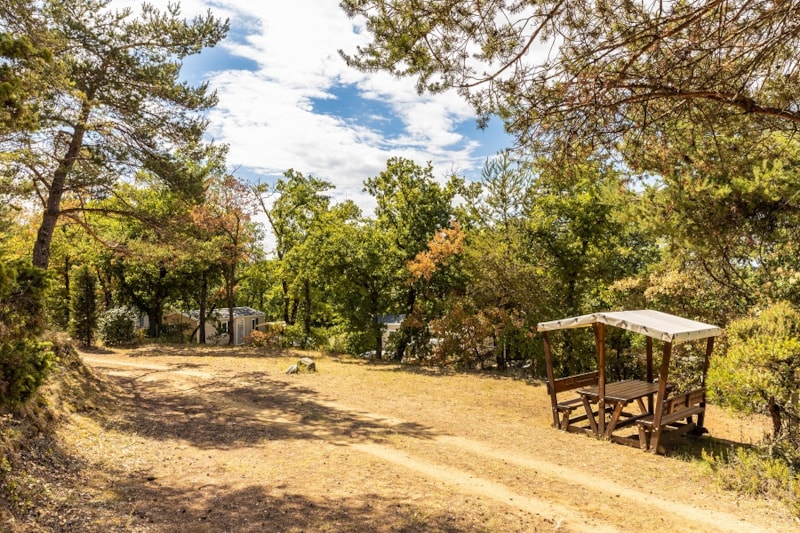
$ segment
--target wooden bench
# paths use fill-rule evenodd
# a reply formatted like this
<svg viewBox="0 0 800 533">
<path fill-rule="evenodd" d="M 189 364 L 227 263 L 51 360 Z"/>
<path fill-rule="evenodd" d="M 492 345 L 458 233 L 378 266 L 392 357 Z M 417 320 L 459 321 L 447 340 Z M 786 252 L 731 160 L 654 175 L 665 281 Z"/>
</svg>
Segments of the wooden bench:
<svg viewBox="0 0 800 533">
<path fill-rule="evenodd" d="M 650 414 L 637 420 L 640 445 L 643 450 L 650 448 L 652 439 L 652 451 L 656 453 L 664 453 L 665 436 L 672 438 L 686 433 L 698 427 L 691 418 L 696 415 L 702 415 L 705 410 L 705 389 L 702 388 L 666 399 L 663 404 L 660 426 L 655 428 L 654 414 Z"/>
<path fill-rule="evenodd" d="M 575 423 L 587 420 L 588 417 L 585 411 L 583 403 L 580 397 L 559 401 L 557 396 L 560 393 L 578 389 L 598 384 L 599 371 L 592 372 L 555 379 L 552 384 L 548 380 L 547 385 L 548 394 L 551 396 L 551 402 L 554 415 L 554 426 L 565 431 L 583 431 L 583 428 L 579 428 L 574 425 Z M 580 409 L 583 413 L 575 417 L 572 416 L 573 410 Z"/>
</svg>

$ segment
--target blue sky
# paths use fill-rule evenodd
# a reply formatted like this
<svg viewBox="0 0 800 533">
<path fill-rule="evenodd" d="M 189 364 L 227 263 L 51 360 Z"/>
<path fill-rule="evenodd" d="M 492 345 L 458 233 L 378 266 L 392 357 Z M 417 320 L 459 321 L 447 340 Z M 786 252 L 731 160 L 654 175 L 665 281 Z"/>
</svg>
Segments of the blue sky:
<svg viewBox="0 0 800 533">
<path fill-rule="evenodd" d="M 455 93 L 418 96 L 412 79 L 399 80 L 382 73 L 362 73 L 349 68 L 339 56 L 338 49 L 352 52 L 369 37 L 359 21 L 348 19 L 335 0 L 181 0 L 182 14 L 188 17 L 210 10 L 219 17 L 230 19 L 231 29 L 228 39 L 216 47 L 186 60 L 182 74 L 191 83 L 206 81 L 218 92 L 219 104 L 210 114 L 210 137 L 229 146 L 229 163 L 237 175 L 253 180 L 272 181 L 289 168 L 331 181 L 336 187 L 335 199 L 351 198 L 368 211 L 372 201 L 362 191 L 364 180 L 381 172 L 390 156 L 402 156 L 423 164 L 431 161 L 436 176 L 443 179 L 451 172 L 476 180 L 485 159 L 511 143 L 498 120 L 493 120 L 487 130 L 478 130 L 472 109 Z M 140 1 L 114 0 L 113 6 L 138 6 Z M 166 0 L 153 0 L 156 6 L 166 7 Z"/>
</svg>

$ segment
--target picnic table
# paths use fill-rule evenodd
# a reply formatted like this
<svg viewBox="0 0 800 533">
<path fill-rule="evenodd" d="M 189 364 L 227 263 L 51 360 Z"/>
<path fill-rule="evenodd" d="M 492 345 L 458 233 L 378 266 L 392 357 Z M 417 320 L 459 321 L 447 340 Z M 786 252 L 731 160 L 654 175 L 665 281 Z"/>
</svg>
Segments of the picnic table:
<svg viewBox="0 0 800 533">
<path fill-rule="evenodd" d="M 706 393 L 705 382 L 715 338 L 723 332 L 719 327 L 653 310 L 638 310 L 595 313 L 539 323 L 536 328 L 543 335 L 548 387 L 553 413 L 553 425 L 565 431 L 587 432 L 656 453 L 663 452 L 665 441 L 693 430 L 703 431 Z M 606 325 L 644 335 L 646 342 L 646 380 L 606 382 L 605 333 Z M 552 331 L 585 327 L 593 327 L 597 354 L 597 371 L 556 378 L 548 333 Z M 707 340 L 699 389 L 672 397 L 672 388 L 668 382 L 673 343 Z M 654 364 L 653 341 L 660 341 L 662 345 L 660 370 L 656 380 Z M 634 423 L 638 426 L 638 435 L 631 437 L 614 435 L 614 431 Z M 558 395 L 568 391 L 577 391 L 578 396 L 567 400 L 559 399 Z M 625 408 L 633 402 L 639 407 L 639 413 L 626 412 Z M 585 413 L 572 414 L 582 406 Z"/>
<path fill-rule="evenodd" d="M 652 407 L 648 408 L 643 402 L 643 398 L 649 398 L 648 406 L 652 406 L 652 398 L 658 392 L 659 384 L 640 380 L 627 380 L 616 382 L 606 383 L 603 398 L 605 406 L 613 406 L 610 419 L 602 432 L 593 413 L 592 403 L 599 403 L 600 397 L 599 386 L 593 386 L 582 388 L 577 391 L 581 398 L 587 413 L 587 418 L 594 433 L 610 437 L 617 427 L 621 427 L 631 424 L 641 417 L 652 413 Z M 635 401 L 639 409 L 639 414 L 625 413 L 624 408 Z M 624 420 L 620 420 L 624 413 Z"/>
</svg>

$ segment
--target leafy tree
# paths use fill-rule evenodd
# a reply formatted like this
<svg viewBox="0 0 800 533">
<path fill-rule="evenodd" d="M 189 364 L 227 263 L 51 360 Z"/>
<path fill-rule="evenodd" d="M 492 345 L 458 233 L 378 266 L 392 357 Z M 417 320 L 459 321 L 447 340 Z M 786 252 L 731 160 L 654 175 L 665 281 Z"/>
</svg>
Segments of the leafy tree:
<svg viewBox="0 0 800 533">
<path fill-rule="evenodd" d="M 236 287 L 240 279 L 240 267 L 253 253 L 253 245 L 257 239 L 257 234 L 251 220 L 255 207 L 251 189 L 235 177 L 228 175 L 220 179 L 213 179 L 209 182 L 206 192 L 206 201 L 192 208 L 192 221 L 211 237 L 210 245 L 217 248 L 217 255 L 224 283 L 225 299 L 229 310 L 228 343 L 234 344 L 233 323 Z"/>
<path fill-rule="evenodd" d="M 640 220 L 666 243 L 668 253 L 682 269 L 711 280 L 718 294 L 717 300 L 726 304 L 728 316 L 741 315 L 754 305 L 782 299 L 800 304 L 800 286 L 797 281 L 800 265 L 797 252 L 800 222 L 800 181 L 796 172 L 800 161 L 800 143 L 781 134 L 763 134 L 755 131 L 744 137 L 731 130 L 721 130 L 712 138 L 690 124 L 675 125 L 682 134 L 642 152 L 637 164 L 638 170 L 651 173 L 652 177 L 645 187 Z"/>
<path fill-rule="evenodd" d="M 42 383 L 57 359 L 51 343 L 38 340 L 43 328 L 43 310 L 44 292 L 47 282 L 45 272 L 20 261 L 6 261 L 0 251 L 0 405 L 15 407 L 28 400 Z"/>
<path fill-rule="evenodd" d="M 44 295 L 48 282 L 46 273 L 42 270 L 31 266 L 28 261 L 14 257 L 17 246 L 12 242 L 10 231 L 18 228 L 6 218 L 4 206 L 0 206 L 0 406 L 15 407 L 29 399 L 46 377 L 56 358 L 51 343 L 38 340 L 44 328 Z"/>
<path fill-rule="evenodd" d="M 273 297 L 273 288 L 280 286 L 276 275 L 274 262 L 264 258 L 249 262 L 244 268 L 243 277 L 236 300 L 242 305 L 256 308 L 265 312 L 268 317 L 278 317 L 282 312 L 282 297 L 279 305 Z"/>
<path fill-rule="evenodd" d="M 534 342 L 529 334 L 538 319 L 546 315 L 544 311 L 550 304 L 552 287 L 542 267 L 522 253 L 523 243 L 520 232 L 512 232 L 510 238 L 501 231 L 494 231 L 490 228 L 480 228 L 469 232 L 461 266 L 465 290 L 463 294 L 448 302 L 448 314 L 455 312 L 453 317 L 445 316 L 441 326 L 460 326 L 467 317 L 475 317 L 481 325 L 488 322 L 488 330 L 494 345 L 496 362 L 501 370 L 509 361 L 534 359 L 541 350 L 541 342 Z M 537 369 L 544 369 L 540 364 Z"/>
<path fill-rule="evenodd" d="M 552 279 L 550 314 L 578 315 L 602 307 L 608 302 L 607 289 L 614 281 L 642 272 L 652 262 L 658 259 L 656 248 L 627 216 L 629 206 L 636 202 L 636 195 L 627 187 L 624 176 L 611 166 L 591 161 L 574 161 L 566 165 L 562 162 L 541 161 L 540 173 L 529 193 L 526 235 L 529 244 L 526 253 L 529 261 L 543 268 Z"/>
<path fill-rule="evenodd" d="M 294 253 L 305 241 L 319 219 L 328 210 L 330 199 L 324 193 L 333 188 L 332 183 L 289 169 L 284 173 L 284 177 L 276 182 L 271 191 L 266 184 L 260 184 L 254 188 L 275 240 L 275 252 L 282 293 L 282 318 L 288 324 L 294 324 L 300 307 L 304 307 L 303 322 L 306 338 L 310 334 L 312 306 L 311 295 L 312 287 L 305 268 L 313 258 L 301 253 Z"/>
<path fill-rule="evenodd" d="M 74 282 L 71 294 L 71 311 L 70 334 L 81 342 L 83 346 L 88 347 L 93 344 L 98 321 L 98 310 L 96 294 L 96 279 L 87 265 L 78 266 L 74 276 Z"/>
<path fill-rule="evenodd" d="M 2 150 L 14 156 L 0 160 L 5 174 L 14 176 L 19 188 L 33 190 L 42 203 L 42 219 L 33 251 L 33 265 L 45 268 L 49 265 L 51 240 L 59 217 L 83 211 L 91 200 L 107 196 L 114 184 L 122 178 L 132 179 L 136 170 L 145 169 L 175 190 L 198 195 L 202 186 L 184 167 L 185 158 L 175 158 L 177 149 L 194 149 L 199 157 L 207 151 L 201 140 L 207 120 L 198 114 L 215 104 L 215 96 L 208 93 L 206 84 L 194 88 L 179 80 L 180 66 L 184 58 L 218 42 L 226 33 L 227 25 L 209 14 L 189 21 L 181 18 L 177 4 L 171 4 L 164 13 L 145 3 L 139 18 L 132 18 L 130 9 L 111 11 L 108 0 L 78 0 L 67 4 L 51 1 L 40 4 L 39 21 L 55 36 L 52 50 L 64 77 L 53 79 L 39 131 L 3 141 Z"/>
<path fill-rule="evenodd" d="M 512 239 L 513 233 L 517 229 L 522 218 L 525 200 L 532 182 L 530 165 L 514 159 L 509 151 L 503 151 L 498 156 L 485 160 L 481 175 L 481 183 L 484 194 L 476 205 L 479 219 L 484 227 L 489 227 L 497 231 L 498 237 L 508 243 Z"/>
<path fill-rule="evenodd" d="M 454 215 L 453 200 L 462 187 L 463 181 L 453 175 L 443 186 L 434 179 L 430 163 L 424 167 L 404 158 L 395 157 L 388 160 L 386 169 L 377 176 L 368 179 L 365 183 L 365 190 L 374 196 L 377 202 L 376 213 L 376 229 L 384 234 L 385 238 L 398 252 L 386 256 L 387 268 L 395 272 L 396 280 L 392 285 L 395 308 L 400 312 L 411 316 L 418 307 L 418 288 L 412 283 L 404 283 L 409 277 L 406 265 L 421 252 L 425 251 L 430 238 L 438 231 L 449 227 Z M 401 359 L 412 336 L 411 328 L 401 329 L 394 359 Z"/>
<path fill-rule="evenodd" d="M 416 77 L 418 89 L 436 92 L 455 87 L 485 119 L 497 112 L 524 144 L 564 139 L 589 146 L 616 141 L 622 132 L 660 129 L 662 119 L 677 115 L 702 119 L 705 124 L 739 120 L 747 114 L 768 130 L 793 130 L 800 121 L 800 63 L 796 60 L 800 42 L 798 8 L 794 2 L 755 2 L 743 0 L 705 0 L 694 2 L 632 2 L 620 0 L 574 3 L 557 0 L 508 2 L 459 0 L 431 3 L 418 0 L 342 0 L 341 5 L 350 16 L 364 18 L 373 41 L 346 58 L 349 64 L 365 70 L 384 70 L 396 75 Z"/>
<path fill-rule="evenodd" d="M 798 423 L 800 419 L 798 408 L 797 392 L 800 388 L 800 313 L 786 302 L 779 302 L 755 315 L 738 319 L 730 323 L 726 329 L 728 340 L 727 352 L 712 359 L 708 380 L 712 396 L 739 411 L 769 415 L 772 420 L 774 437 L 779 437 L 792 425 L 794 434 L 789 435 L 796 447 L 798 440 Z"/>
<path fill-rule="evenodd" d="M 376 357 L 381 359 L 383 351 L 381 316 L 390 312 L 392 301 L 392 288 L 403 279 L 398 277 L 397 266 L 401 261 L 401 255 L 388 234 L 381 229 L 374 220 L 361 218 L 359 209 L 351 202 L 344 202 L 323 214 L 319 222 L 300 248 L 306 252 L 314 254 L 312 278 L 327 294 L 349 337 L 349 348 L 354 354 L 374 349 Z"/>
<path fill-rule="evenodd" d="M 47 39 L 35 19 L 31 3 L 20 0 L 7 0 L 0 8 L 0 136 L 23 130 L 36 130 L 38 121 L 38 100 L 46 88 L 46 71 L 52 67 L 53 57 L 47 47 Z"/>
<path fill-rule="evenodd" d="M 187 277 L 194 274 L 190 260 L 194 251 L 185 250 L 182 246 L 189 238 L 183 231 L 186 225 L 188 207 L 181 201 L 180 196 L 162 185 L 146 188 L 131 185 L 118 187 L 120 194 L 102 202 L 95 202 L 86 206 L 101 213 L 89 212 L 79 219 L 83 230 L 90 233 L 92 244 L 83 254 L 83 260 L 95 265 L 98 272 L 105 278 L 113 297 L 113 306 L 130 306 L 148 315 L 148 336 L 155 338 L 160 336 L 164 309 L 170 300 L 176 299 L 185 286 Z M 103 212 L 116 210 L 121 203 L 128 209 L 140 213 L 140 217 L 123 219 L 104 216 Z"/>
</svg>

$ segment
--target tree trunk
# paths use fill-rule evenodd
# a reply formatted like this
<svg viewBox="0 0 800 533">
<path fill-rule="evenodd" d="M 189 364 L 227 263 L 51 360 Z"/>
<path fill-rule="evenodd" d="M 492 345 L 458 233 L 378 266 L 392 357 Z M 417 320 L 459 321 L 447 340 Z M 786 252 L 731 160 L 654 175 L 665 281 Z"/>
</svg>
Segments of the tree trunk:
<svg viewBox="0 0 800 533">
<path fill-rule="evenodd" d="M 501 351 L 496 354 L 496 362 L 498 370 L 503 371 L 507 370 L 507 344 L 504 337 Z M 495 345 L 497 340 L 495 339 Z"/>
<path fill-rule="evenodd" d="M 83 105 L 80 120 L 76 125 L 66 153 L 54 173 L 53 178 L 48 190 L 48 194 L 42 219 L 33 248 L 33 265 L 44 269 L 48 268 L 50 256 L 50 247 L 53 235 L 60 212 L 60 206 L 63 194 L 66 188 L 66 180 L 73 168 L 78 158 L 82 148 L 85 131 L 85 126 L 91 111 L 91 107 L 86 101 Z"/>
<path fill-rule="evenodd" d="M 379 318 L 378 298 L 379 298 L 378 292 L 373 290 L 370 298 L 372 310 L 371 309 L 373 331 L 375 335 L 375 356 L 376 360 L 381 360 L 383 355 L 383 342 L 382 330 Z"/>
<path fill-rule="evenodd" d="M 770 397 L 768 404 L 768 410 L 770 414 L 772 420 L 773 426 L 773 433 L 774 437 L 779 437 L 782 432 L 782 419 L 781 410 L 780 406 L 776 403 L 774 397 Z"/>
<path fill-rule="evenodd" d="M 290 326 L 293 322 L 290 316 L 290 301 L 288 283 L 284 280 L 282 280 L 281 283 L 283 298 L 283 319 L 286 324 Z"/>
<path fill-rule="evenodd" d="M 64 328 L 68 327 L 70 320 L 70 314 L 71 312 L 69 303 L 70 297 L 70 271 L 71 265 L 70 256 L 66 254 L 64 265 L 64 273 L 65 295 L 65 300 L 67 303 L 64 307 Z"/>
<path fill-rule="evenodd" d="M 401 328 L 398 337 L 398 344 L 394 356 L 395 361 L 401 361 L 404 355 L 409 342 L 408 334 Z M 416 299 L 416 292 L 413 286 L 410 287 L 406 307 L 407 315 L 411 315 L 413 312 Z"/>
<path fill-rule="evenodd" d="M 112 308 L 113 303 L 113 297 L 112 292 L 110 288 L 110 282 L 107 276 L 104 276 L 100 268 L 95 267 L 95 274 L 102 291 L 103 295 L 103 301 L 106 309 Z"/>
<path fill-rule="evenodd" d="M 198 342 L 201 344 L 206 344 L 206 316 L 207 294 L 208 288 L 207 275 L 207 271 L 203 271 L 201 277 L 201 287 L 199 301 L 199 323 Z"/>
<path fill-rule="evenodd" d="M 304 341 L 304 346 L 306 348 L 311 337 L 311 320 L 312 316 L 311 307 L 311 294 L 310 283 L 308 280 L 304 280 L 304 315 L 303 319 Z"/>
<path fill-rule="evenodd" d="M 161 311 L 160 306 L 154 306 L 152 307 L 148 307 L 147 312 L 148 319 L 149 323 L 148 330 L 148 336 L 151 338 L 158 338 L 160 335 L 161 315 Z"/>
<path fill-rule="evenodd" d="M 226 282 L 226 294 L 229 314 L 228 337 L 228 345 L 231 346 L 235 344 L 234 340 L 235 334 L 234 328 L 235 324 L 234 309 L 234 282 L 235 284 L 233 268 L 232 267 L 229 278 Z"/>
</svg>

